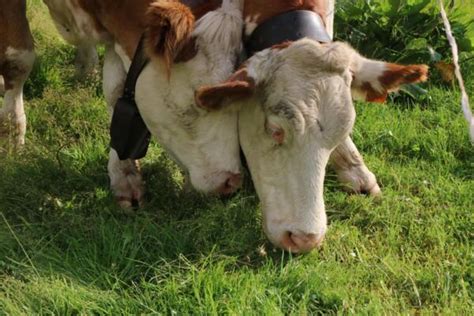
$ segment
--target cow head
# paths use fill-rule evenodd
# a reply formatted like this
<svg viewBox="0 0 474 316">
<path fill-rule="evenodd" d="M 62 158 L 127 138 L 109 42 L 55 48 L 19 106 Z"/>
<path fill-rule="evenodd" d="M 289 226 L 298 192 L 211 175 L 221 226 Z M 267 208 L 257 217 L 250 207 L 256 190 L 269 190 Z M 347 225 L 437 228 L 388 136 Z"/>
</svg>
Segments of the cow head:
<svg viewBox="0 0 474 316">
<path fill-rule="evenodd" d="M 189 8 L 178 1 L 157 1 L 151 4 L 147 13 L 147 28 L 145 40 L 145 49 L 152 62 L 143 71 L 137 83 L 136 100 L 144 120 L 151 132 L 157 137 L 161 144 L 181 166 L 186 172 L 193 187 L 202 192 L 207 193 L 229 194 L 236 190 L 241 184 L 239 147 L 237 119 L 239 114 L 235 109 L 227 108 L 222 111 L 211 111 L 196 106 L 194 102 L 194 90 L 205 83 L 215 83 L 225 79 L 234 71 L 241 45 L 242 27 L 243 23 L 241 15 L 242 0 L 225 0 L 219 9 L 209 12 L 197 21 Z"/>
<path fill-rule="evenodd" d="M 351 88 L 358 90 L 366 89 L 370 84 L 355 85 L 362 77 L 364 82 L 371 82 L 381 94 L 385 84 L 375 84 L 390 68 L 384 69 L 384 62 L 367 61 L 346 44 L 336 42 L 323 45 L 311 40 L 304 39 L 292 43 L 288 43 L 262 51 L 251 58 L 227 82 L 214 86 L 203 87 L 196 92 L 197 103 L 203 107 L 216 109 L 230 100 L 240 99 L 239 136 L 257 192 L 262 202 L 264 229 L 269 239 L 276 245 L 293 252 L 306 252 L 319 245 L 323 240 L 326 230 L 326 217 L 323 196 L 323 185 L 326 165 L 332 151 L 351 131 L 355 117 Z M 417 80 L 426 75 L 426 68 L 420 67 Z M 377 71 L 364 66 L 378 64 Z M 415 75 L 411 74 L 405 80 L 416 81 Z M 397 84 L 403 83 L 404 78 L 398 78 Z"/>
</svg>

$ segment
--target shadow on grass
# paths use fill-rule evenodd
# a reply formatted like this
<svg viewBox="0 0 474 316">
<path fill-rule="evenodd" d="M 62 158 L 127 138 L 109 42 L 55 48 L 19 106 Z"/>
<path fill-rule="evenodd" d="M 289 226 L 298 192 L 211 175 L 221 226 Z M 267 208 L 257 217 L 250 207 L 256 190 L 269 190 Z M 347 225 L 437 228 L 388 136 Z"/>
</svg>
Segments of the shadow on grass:
<svg viewBox="0 0 474 316">
<path fill-rule="evenodd" d="M 86 161 L 78 165 L 71 157 L 63 156 L 58 160 L 53 154 L 28 153 L 20 159 L 10 159 L 3 169 L 0 184 L 0 202 L 2 211 L 13 231 L 8 230 L 5 222 L 0 224 L 5 234 L 18 237 L 19 243 L 13 238 L 4 238 L 0 246 L 0 262 L 22 262 L 29 266 L 25 251 L 31 259 L 35 269 L 67 275 L 88 284 L 92 283 L 104 288 L 108 287 L 112 276 L 126 283 L 145 278 L 151 267 L 164 262 L 173 262 L 183 257 L 196 262 L 210 255 L 218 257 L 235 257 L 235 267 L 257 268 L 269 260 L 281 260 L 281 251 L 262 258 L 257 250 L 266 240 L 261 228 L 257 199 L 252 188 L 246 188 L 227 200 L 201 195 L 195 192 L 184 192 L 176 178 L 176 167 L 164 155 L 160 155 L 150 163 L 144 165 L 144 177 L 147 183 L 147 203 L 143 209 L 127 212 L 119 209 L 109 191 L 105 157 Z"/>
</svg>

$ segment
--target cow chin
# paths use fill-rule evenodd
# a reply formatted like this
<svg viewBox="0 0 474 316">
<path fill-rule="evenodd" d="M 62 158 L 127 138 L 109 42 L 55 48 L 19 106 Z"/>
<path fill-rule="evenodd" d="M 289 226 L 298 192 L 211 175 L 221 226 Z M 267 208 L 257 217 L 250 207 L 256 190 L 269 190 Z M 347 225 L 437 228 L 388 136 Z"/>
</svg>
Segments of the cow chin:
<svg viewBox="0 0 474 316">
<path fill-rule="evenodd" d="M 225 196 L 233 193 L 241 187 L 242 181 L 242 177 L 240 171 L 210 171 L 199 169 L 194 172 L 190 170 L 189 177 L 191 184 L 197 191 L 208 194 L 212 194 L 221 195 Z"/>
</svg>

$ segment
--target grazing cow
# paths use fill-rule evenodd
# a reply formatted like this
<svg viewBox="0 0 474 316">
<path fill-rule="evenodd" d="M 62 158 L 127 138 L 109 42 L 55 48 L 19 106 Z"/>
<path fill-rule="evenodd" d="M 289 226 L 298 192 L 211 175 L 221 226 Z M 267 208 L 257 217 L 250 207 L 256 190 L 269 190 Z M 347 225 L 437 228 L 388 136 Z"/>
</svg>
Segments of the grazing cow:
<svg viewBox="0 0 474 316">
<path fill-rule="evenodd" d="M 88 13 L 97 33 L 107 45 L 104 69 L 104 90 L 108 104 L 112 106 L 122 91 L 125 75 L 142 32 L 146 34 L 146 52 L 151 61 L 139 78 L 136 87 L 136 102 L 147 126 L 184 169 L 189 172 L 192 184 L 202 191 L 232 192 L 240 185 L 238 142 L 239 137 L 264 210 L 264 228 L 272 243 L 294 252 L 308 251 L 321 242 L 327 227 L 322 192 L 324 170 L 330 154 L 334 154 L 339 174 L 343 174 L 354 190 L 376 192 L 378 188 L 373 174 L 369 172 L 348 135 L 354 121 L 354 110 L 351 99 L 354 92 L 370 100 L 381 100 L 388 91 L 403 83 L 421 80 L 426 74 L 426 68 L 418 66 L 404 67 L 365 59 L 347 46 L 339 43 L 322 45 L 310 40 L 284 43 L 259 53 L 247 61 L 244 67 L 229 78 L 240 47 L 240 2 L 188 0 L 178 1 L 159 1 L 65 0 L 77 3 L 68 7 Z M 268 9 L 272 10 L 267 16 L 297 9 L 311 10 L 322 14 L 327 30 L 331 29 L 331 15 L 325 15 L 328 9 L 317 1 L 271 1 L 258 0 L 245 2 L 244 17 L 247 36 L 261 23 Z M 121 161 L 113 149 L 110 154 L 109 169 L 112 187 L 122 206 L 130 206 L 133 200 L 141 200 L 143 192 L 140 173 L 133 160 Z M 213 112 L 229 96 L 250 98 L 240 106 L 227 106 Z M 191 99 L 192 91 L 201 85 L 208 85 L 196 92 L 197 107 Z"/>
<path fill-rule="evenodd" d="M 11 130 L 13 133 L 14 144 L 17 146 L 23 145 L 25 141 L 26 125 L 26 119 L 23 102 L 23 86 L 33 66 L 35 57 L 33 40 L 26 17 L 26 0 L 0 0 L 0 90 L 4 90 L 4 103 L 3 108 L 0 108 L 0 137 L 4 134 Z"/>
<path fill-rule="evenodd" d="M 208 1 L 196 0 L 175 1 L 129 0 L 66 0 L 62 1 L 46 0 L 53 16 L 62 34 L 74 38 L 71 42 L 105 43 L 106 47 L 103 72 L 104 95 L 111 110 L 122 92 L 125 78 L 141 35 L 145 33 L 144 47 L 150 62 L 144 69 L 137 81 L 135 99 L 140 112 L 150 131 L 186 172 L 192 185 L 200 191 L 228 194 L 236 190 L 241 182 L 239 148 L 237 128 L 237 112 L 233 109 L 217 112 L 204 110 L 194 105 L 194 92 L 199 86 L 220 82 L 232 73 L 241 50 L 243 0 Z M 140 172 L 135 161 L 129 160 L 121 161 L 113 148 L 110 153 L 108 167 L 112 189 L 121 206 L 128 207 L 135 201 L 142 202 L 143 186 Z"/>
<path fill-rule="evenodd" d="M 354 93 L 375 96 L 384 96 L 386 92 L 397 88 L 400 84 L 426 80 L 428 68 L 424 65 L 403 66 L 366 59 L 346 44 L 338 42 L 322 44 L 310 39 L 301 39 L 261 51 L 246 61 L 242 67 L 227 80 L 217 85 L 202 87 L 196 92 L 196 103 L 207 109 L 221 109 L 223 104 L 234 104 L 225 100 L 244 99 L 240 102 L 239 125 L 239 137 L 257 192 L 262 203 L 264 229 L 269 239 L 276 245 L 296 253 L 309 251 L 321 243 L 325 235 L 327 222 L 323 197 L 323 185 L 326 165 L 335 148 L 346 140 L 353 126 L 355 114 L 352 98 Z"/>
<path fill-rule="evenodd" d="M 299 1 L 287 0 L 283 0 L 271 1 L 271 6 L 269 0 L 246 1 L 244 10 L 245 30 L 245 40 L 248 40 L 258 26 L 279 15 L 295 10 L 305 10 L 317 13 L 321 18 L 322 24 L 331 39 L 333 35 L 333 27 L 335 4 L 335 0 L 303 0 Z M 331 163 L 337 172 L 338 178 L 345 186 L 346 189 L 358 193 L 366 193 L 375 196 L 379 195 L 381 192 L 375 176 L 366 166 L 362 157 L 349 135 L 334 151 L 331 157 Z"/>
<path fill-rule="evenodd" d="M 370 88 L 374 93 L 381 94 L 397 88 L 399 84 L 427 80 L 427 67 L 423 65 L 402 66 L 369 60 L 361 56 L 348 45 L 338 42 L 322 44 L 307 38 L 268 49 L 254 55 L 224 83 L 200 88 L 196 94 L 196 103 L 207 109 L 220 109 L 227 99 L 246 98 L 240 103 L 239 126 L 239 137 L 258 194 L 263 204 L 264 228 L 270 240 L 276 245 L 294 252 L 306 252 L 320 244 L 326 231 L 326 217 L 323 198 L 323 184 L 326 165 L 332 152 L 348 137 L 354 123 L 355 115 L 352 99 L 354 92 L 361 93 Z"/>
</svg>

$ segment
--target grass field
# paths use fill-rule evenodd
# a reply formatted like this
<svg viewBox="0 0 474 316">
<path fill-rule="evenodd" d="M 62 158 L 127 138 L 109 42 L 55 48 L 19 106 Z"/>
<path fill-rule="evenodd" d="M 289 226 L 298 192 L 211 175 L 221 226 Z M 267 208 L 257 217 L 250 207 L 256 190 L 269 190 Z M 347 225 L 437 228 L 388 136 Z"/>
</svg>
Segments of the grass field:
<svg viewBox="0 0 474 316">
<path fill-rule="evenodd" d="M 310 254 L 294 257 L 273 248 L 263 234 L 258 200 L 250 184 L 234 197 L 225 201 L 182 191 L 181 173 L 156 143 L 143 163 L 148 192 L 144 208 L 132 213 L 119 210 L 109 192 L 106 166 L 108 147 L 108 117 L 98 75 L 83 83 L 74 80 L 72 66 L 73 50 L 58 38 L 43 5 L 30 0 L 30 15 L 39 58 L 26 88 L 28 125 L 27 145 L 20 153 L 0 152 L 0 315 L 58 314 L 63 315 L 90 314 L 268 314 L 439 314 L 466 315 L 474 313 L 474 148 L 470 144 L 459 104 L 459 93 L 450 86 L 427 85 L 430 97 L 420 103 L 357 104 L 358 117 L 353 136 L 369 167 L 378 176 L 384 195 L 381 200 L 343 193 L 332 171 L 327 176 L 325 194 L 330 226 L 323 248 Z M 474 97 L 474 60 L 463 64 L 469 93 Z"/>
</svg>

